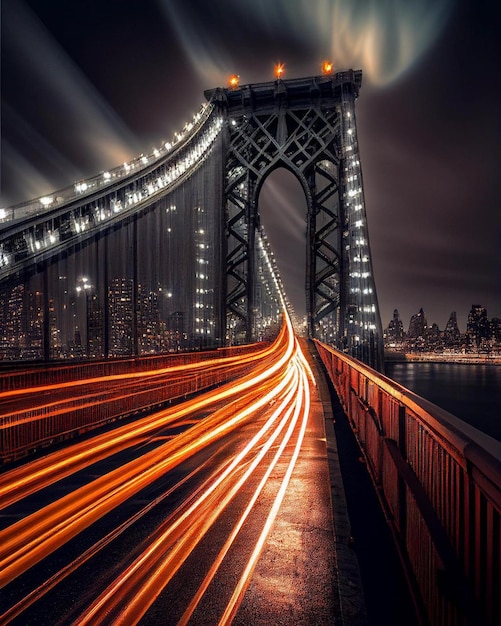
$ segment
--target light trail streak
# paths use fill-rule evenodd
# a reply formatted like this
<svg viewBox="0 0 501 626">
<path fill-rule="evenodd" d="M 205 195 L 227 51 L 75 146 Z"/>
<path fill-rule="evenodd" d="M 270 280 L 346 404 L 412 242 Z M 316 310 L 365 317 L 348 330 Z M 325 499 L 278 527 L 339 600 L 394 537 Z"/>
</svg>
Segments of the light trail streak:
<svg viewBox="0 0 501 626">
<path fill-rule="evenodd" d="M 185 374 L 189 372 L 204 369 L 221 368 L 233 364 L 241 363 L 246 360 L 250 363 L 254 361 L 272 354 L 275 348 L 275 343 L 263 349 L 259 349 L 255 354 L 240 356 L 242 355 L 221 357 L 204 361 L 173 366 L 167 368 L 95 377 L 45 385 L 40 385 L 27 388 L 12 389 L 7 391 L 0 392 L 0 399 L 8 399 L 23 395 L 32 395 L 47 391 L 52 392 L 60 389 L 78 387 L 100 383 L 109 384 L 113 382 L 123 383 L 125 379 L 141 379 L 145 377 L 151 377 L 181 373 Z"/>
<path fill-rule="evenodd" d="M 141 457 L 105 475 L 12 525 L 0 533 L 0 584 L 6 584 L 79 533 L 101 517 L 176 466 L 202 447 L 216 440 L 237 426 L 247 416 L 239 414 L 224 422 L 225 414 L 232 408 L 225 407 L 182 434 Z"/>
<path fill-rule="evenodd" d="M 267 481 L 281 456 L 286 445 L 289 441 L 297 421 L 301 404 L 296 402 L 295 407 L 291 407 L 288 412 L 284 417 L 280 425 L 280 429 L 284 426 L 289 416 L 289 412 L 295 411 L 293 420 L 290 422 L 288 432 L 276 452 L 273 460 L 268 467 L 239 521 L 232 531 L 209 571 L 179 622 L 177 626 L 185 626 L 189 620 L 204 593 L 205 593 L 243 525 L 251 513 L 259 495 L 262 493 Z M 299 398 L 303 389 L 296 392 Z M 279 433 L 279 429 L 276 430 L 274 440 Z"/>
<path fill-rule="evenodd" d="M 224 421 L 225 409 L 214 414 L 178 437 L 147 454 L 68 495 L 12 525 L 0 533 L 0 583 L 6 584 L 66 542 L 98 519 L 187 458 L 202 446 L 214 441 L 235 428 L 247 415 L 240 416 Z M 222 400 L 231 396 L 249 392 L 249 388 L 255 387 L 279 374 L 289 361 L 294 345 L 293 335 L 290 331 L 285 351 L 268 369 L 257 374 L 221 393 L 214 392 Z"/>
<path fill-rule="evenodd" d="M 118 617 L 112 620 L 113 624 L 125 623 L 134 624 L 138 622 L 204 536 L 216 519 L 237 493 L 271 447 L 294 411 L 294 417 L 290 422 L 287 432 L 246 508 L 178 624 L 186 624 L 246 520 L 291 437 L 302 409 L 303 421 L 294 453 L 281 487 L 244 576 L 248 579 L 279 509 L 301 446 L 309 413 L 310 402 L 304 356 L 296 356 L 294 386 L 261 429 L 234 460 L 227 469 L 178 520 L 167 529 L 129 569 L 124 575 L 117 579 L 76 624 L 80 626 L 88 625 L 116 613 Z M 233 486 L 226 488 L 215 500 L 216 507 L 202 515 L 198 509 L 239 465 L 247 454 L 282 413 L 281 422 L 245 472 Z M 241 578 L 239 587 L 233 595 L 227 612 L 233 615 L 246 587 Z M 186 521 L 189 525 L 180 536 L 176 533 L 174 546 L 172 533 Z M 139 588 L 133 579 L 141 580 Z M 122 606 L 116 607 L 121 598 Z M 286 409 L 294 398 L 294 404 Z"/>
<path fill-rule="evenodd" d="M 278 428 L 269 438 L 240 480 L 228 490 L 225 481 L 239 466 L 242 461 L 291 402 L 297 393 L 297 382 L 293 379 L 293 371 L 290 369 L 289 376 L 284 382 L 290 385 L 287 395 L 263 426 L 217 479 L 204 490 L 200 498 L 189 507 L 141 557 L 105 593 L 77 624 L 81 626 L 90 624 L 110 613 L 118 598 L 128 598 L 127 603 L 120 612 L 120 621 L 124 620 L 128 623 L 136 623 L 182 565 L 184 560 L 201 540 L 214 521 L 235 495 L 268 451 L 283 428 L 292 410 L 287 411 Z M 272 389 L 265 398 L 258 400 L 246 412 L 257 412 L 283 389 Z M 197 511 L 216 491 L 223 484 L 223 492 L 216 495 L 214 508 L 203 516 Z M 177 543 L 173 548 L 172 542 L 164 545 L 184 522 L 190 526 L 184 529 L 179 539 L 175 536 Z M 134 584 L 133 577 L 142 577 L 146 580 L 139 589 Z M 158 562 L 170 547 L 170 554 L 157 566 Z M 127 594 L 120 589 L 127 584 Z"/>
<path fill-rule="evenodd" d="M 86 442 L 78 443 L 70 449 L 60 451 L 29 465 L 7 473 L 0 478 L 0 509 L 9 505 L 56 480 L 63 478 L 107 456 L 135 444 L 138 439 L 149 435 L 159 429 L 180 419 L 185 419 L 188 414 L 203 410 L 223 400 L 229 400 L 244 392 L 246 388 L 258 383 L 281 368 L 287 360 L 290 349 L 290 340 L 283 353 L 285 334 L 283 330 L 272 347 L 260 352 L 251 359 L 244 358 L 245 365 L 256 362 L 260 365 L 254 372 L 242 378 L 238 384 L 232 382 L 225 385 L 217 391 L 202 395 L 191 401 L 183 403 L 180 407 L 175 407 L 162 411 L 110 432 L 94 438 L 91 446 Z M 263 355 L 272 357 L 274 351 L 276 355 L 283 351 L 282 358 L 276 363 L 268 364 Z"/>
<path fill-rule="evenodd" d="M 300 451 L 306 429 L 310 407 L 310 397 L 308 385 L 306 380 L 304 380 L 305 400 L 301 430 L 291 459 L 285 475 L 279 492 L 268 515 L 266 523 L 262 531 L 258 541 L 243 573 L 235 589 L 224 613 L 219 622 L 221 626 L 231 623 L 249 583 L 253 571 L 255 567 L 268 535 L 275 520 L 282 502 Z"/>
<path fill-rule="evenodd" d="M 76 559 L 60 570 L 38 587 L 28 594 L 20 601 L 3 614 L 0 614 L 0 624 L 7 624 L 22 613 L 67 577 L 123 533 L 151 510 L 172 494 L 172 493 L 198 473 L 203 470 L 208 461 L 194 470 L 175 485 L 153 500 L 115 529 L 93 545 Z"/>
<path fill-rule="evenodd" d="M 0 401 L 0 461 L 12 460 L 27 453 L 32 449 L 76 435 L 119 418 L 124 415 L 155 410 L 160 405 L 197 394 L 240 377 L 258 358 L 271 359 L 279 348 L 280 338 L 266 348 L 246 347 L 243 353 L 227 357 L 220 350 L 222 364 L 217 364 L 217 358 L 198 355 L 194 363 L 189 359 L 179 366 L 177 357 L 173 357 L 176 364 L 166 369 L 152 368 L 132 373 L 134 379 L 124 378 L 125 370 L 112 376 L 88 378 L 89 366 L 84 366 L 80 376 L 80 367 L 70 368 L 71 377 L 78 381 L 47 385 L 27 386 L 36 372 L 13 373 L 10 381 L 10 375 L 0 375 L 0 384 L 17 390 L 5 392 L 11 397 Z M 98 371 L 107 365 L 96 363 Z M 49 374 L 58 377 L 58 369 L 53 373 L 50 368 Z"/>
<path fill-rule="evenodd" d="M 9 623 L 88 561 L 99 557 L 102 550 L 182 485 L 188 490 L 181 503 L 169 511 L 167 518 L 144 540 L 138 554 L 122 571 L 102 592 L 82 604 L 79 616 L 72 618 L 79 626 L 98 623 L 137 624 L 172 580 L 202 547 L 204 538 L 219 537 L 219 528 L 224 527 L 214 558 L 206 567 L 181 611 L 179 625 L 186 624 L 198 609 L 217 577 L 223 576 L 238 545 L 245 546 L 245 567 L 236 573 L 237 584 L 220 606 L 221 624 L 229 624 L 237 611 L 281 505 L 303 441 L 310 405 L 308 377 L 315 382 L 287 321 L 281 337 L 267 358 L 254 360 L 251 372 L 220 388 L 86 442 L 53 454 L 30 467 L 41 473 L 37 478 L 17 472 L 8 473 L 19 498 L 91 463 L 132 445 L 142 445 L 155 435 L 154 448 L 65 495 L 0 531 L 0 583 L 7 585 L 100 519 L 181 464 L 207 448 L 210 456 L 150 503 L 138 510 L 0 616 L 0 623 Z M 181 422 L 190 425 L 180 432 L 162 434 L 162 428 L 177 427 Z M 196 420 L 197 411 L 211 408 L 210 415 Z M 211 452 L 208 446 L 219 441 L 224 444 Z M 240 541 L 250 533 L 258 539 Z M 231 456 L 222 454 L 223 449 L 234 450 Z M 224 521 L 230 514 L 231 525 Z M 264 501 L 269 510 L 261 508 Z"/>
<path fill-rule="evenodd" d="M 80 390 L 80 385 L 76 385 L 75 391 L 80 391 L 80 396 L 73 393 L 69 397 L 67 387 L 59 386 L 54 389 L 50 390 L 50 402 L 39 400 L 43 395 L 37 386 L 38 392 L 30 392 L 29 398 L 17 398 L 8 402 L 4 400 L 1 404 L 2 408 L 2 420 L 0 424 L 0 430 L 7 428 L 5 417 L 11 413 L 20 414 L 24 411 L 29 415 L 23 419 L 17 418 L 16 424 L 31 421 L 34 414 L 41 411 L 47 412 L 52 409 L 51 414 L 58 412 L 63 413 L 74 406 L 80 409 L 90 407 L 94 404 L 99 404 L 95 399 L 100 398 L 99 403 L 108 397 L 115 400 L 121 399 L 116 394 L 123 394 L 128 390 L 132 393 L 145 393 L 161 385 L 178 385 L 193 379 L 193 372 L 180 376 L 178 372 L 169 372 L 165 374 L 158 375 L 147 372 L 140 376 L 136 377 L 132 380 L 104 382 L 100 381 L 88 386 L 87 390 Z M 195 374 L 203 373 L 207 370 L 213 371 L 218 370 L 233 371 L 233 364 L 226 364 L 219 367 L 207 368 L 203 366 L 205 362 L 201 362 Z M 67 394 L 57 399 L 57 392 Z M 240 368 L 243 362 L 235 364 Z M 33 405 L 33 400 L 40 403 Z"/>
</svg>

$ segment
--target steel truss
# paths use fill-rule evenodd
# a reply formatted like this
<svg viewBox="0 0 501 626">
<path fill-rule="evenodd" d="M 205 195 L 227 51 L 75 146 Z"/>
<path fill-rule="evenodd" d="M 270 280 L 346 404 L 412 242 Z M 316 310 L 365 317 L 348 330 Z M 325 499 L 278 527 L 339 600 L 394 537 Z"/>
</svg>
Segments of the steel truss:
<svg viewBox="0 0 501 626">
<path fill-rule="evenodd" d="M 206 96 L 225 119 L 228 131 L 225 189 L 227 244 L 227 308 L 231 319 L 237 319 L 246 341 L 256 338 L 256 313 L 259 309 L 256 286 L 256 233 L 261 228 L 257 202 L 260 189 L 268 175 L 277 168 L 284 167 L 297 177 L 305 193 L 307 207 L 306 224 L 306 304 L 309 335 L 330 342 L 379 368 L 382 362 L 381 326 L 370 264 L 354 116 L 354 104 L 361 82 L 361 72 L 347 71 L 328 76 L 249 85 L 236 89 L 218 89 L 207 91 Z"/>
</svg>

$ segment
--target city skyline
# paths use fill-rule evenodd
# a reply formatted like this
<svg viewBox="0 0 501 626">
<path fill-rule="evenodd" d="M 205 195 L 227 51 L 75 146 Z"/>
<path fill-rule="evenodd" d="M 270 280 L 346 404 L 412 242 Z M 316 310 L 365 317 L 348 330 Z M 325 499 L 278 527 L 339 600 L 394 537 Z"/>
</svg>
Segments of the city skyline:
<svg viewBox="0 0 501 626">
<path fill-rule="evenodd" d="M 439 329 L 441 331 L 445 330 L 453 318 L 460 332 L 463 334 L 467 332 L 468 320 L 473 310 L 484 309 L 486 318 L 490 320 L 496 320 L 496 322 L 501 319 L 500 317 L 494 315 L 490 315 L 486 307 L 483 307 L 481 303 L 473 303 L 467 311 L 465 315 L 467 322 L 463 327 L 457 322 L 458 316 L 458 311 L 451 311 L 447 322 L 441 327 L 435 320 L 429 319 L 424 308 L 417 309 L 410 317 L 406 326 L 405 321 L 400 314 L 398 307 L 395 308 L 391 319 L 382 323 L 384 331 L 390 326 L 397 316 L 402 324 L 403 332 L 406 333 L 412 328 L 414 318 L 421 316 L 424 318 L 426 328 L 429 328 L 436 325 Z"/>
<path fill-rule="evenodd" d="M 489 6 L 480 11 L 470 2 L 409 3 L 392 13 L 369 2 L 357 16 L 347 2 L 314 3 L 306 16 L 299 3 L 276 2 L 273 7 L 254 7 L 242 0 L 227 8 L 224 2 L 211 3 L 211 12 L 200 2 L 191 3 L 189 12 L 180 2 L 128 3 L 116 12 L 114 3 L 72 3 L 71 11 L 64 3 L 5 2 L 2 7 L 2 205 L 29 199 L 119 164 L 173 135 L 199 106 L 204 89 L 226 84 L 228 74 L 239 72 L 242 84 L 271 79 L 274 62 L 284 61 L 286 78 L 319 73 L 321 60 L 331 55 L 336 68 L 361 67 L 365 75 L 356 109 L 372 255 L 383 327 L 396 307 L 405 320 L 421 307 L 443 329 L 451 311 L 457 310 L 459 326 L 464 328 L 469 305 L 480 302 L 492 316 L 501 316 L 500 257 L 497 244 L 501 233 L 499 203 L 496 190 L 500 124 L 497 114 L 501 97 L 500 79 L 495 67 L 499 46 Z M 296 309 L 301 307 L 304 268 L 297 260 L 302 252 L 304 198 L 293 208 L 297 196 L 284 205 L 283 175 L 277 174 L 263 187 L 263 212 L 270 216 L 264 220 L 288 294 Z M 382 54 L 376 54 L 370 44 L 378 43 Z"/>
</svg>

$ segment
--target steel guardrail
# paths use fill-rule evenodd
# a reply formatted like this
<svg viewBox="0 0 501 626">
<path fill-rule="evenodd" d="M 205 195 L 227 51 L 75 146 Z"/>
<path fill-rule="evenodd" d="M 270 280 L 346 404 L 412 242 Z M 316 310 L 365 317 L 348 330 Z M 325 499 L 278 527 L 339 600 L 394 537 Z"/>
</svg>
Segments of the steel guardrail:
<svg viewBox="0 0 501 626">
<path fill-rule="evenodd" d="M 501 583 L 501 443 L 492 438 L 360 362 L 327 345 L 315 340 L 317 350 L 337 393 L 366 460 L 367 466 L 397 543 L 422 623 L 434 625 L 473 625 L 501 623 L 500 595 Z"/>
</svg>

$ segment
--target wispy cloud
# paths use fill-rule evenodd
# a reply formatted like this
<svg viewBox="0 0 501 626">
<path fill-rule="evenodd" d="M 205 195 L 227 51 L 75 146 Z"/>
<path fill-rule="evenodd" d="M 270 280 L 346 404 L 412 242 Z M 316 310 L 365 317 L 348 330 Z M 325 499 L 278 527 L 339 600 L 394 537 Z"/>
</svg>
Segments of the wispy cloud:
<svg viewBox="0 0 501 626">
<path fill-rule="evenodd" d="M 174 25 L 179 38 L 194 67 L 200 74 L 218 84 L 225 77 L 236 58 L 245 65 L 245 56 L 252 52 L 255 62 L 262 42 L 255 39 L 255 28 L 251 37 L 246 35 L 246 23 L 257 23 L 268 48 L 273 40 L 280 41 L 284 33 L 295 38 L 300 49 L 307 50 L 319 61 L 329 54 L 337 68 L 363 67 L 366 78 L 375 85 L 386 85 L 397 79 L 427 51 L 441 32 L 449 17 L 453 4 L 451 0 L 309 0 L 243 0 L 238 3 L 228 3 L 228 11 L 221 10 L 221 4 L 217 15 L 212 15 L 212 3 L 191 3 L 163 0 L 162 5 L 169 22 Z M 239 46 L 235 47 L 235 34 L 238 38 Z M 303 68 L 298 64 L 297 72 Z M 210 20 L 211 28 L 206 27 Z"/>
</svg>

